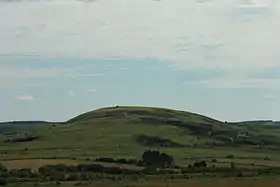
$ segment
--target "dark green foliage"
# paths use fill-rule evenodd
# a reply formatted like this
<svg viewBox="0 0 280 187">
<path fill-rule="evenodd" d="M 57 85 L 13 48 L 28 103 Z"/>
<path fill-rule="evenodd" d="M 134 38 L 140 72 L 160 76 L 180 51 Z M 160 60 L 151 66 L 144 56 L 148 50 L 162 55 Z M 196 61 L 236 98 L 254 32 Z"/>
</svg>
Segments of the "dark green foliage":
<svg viewBox="0 0 280 187">
<path fill-rule="evenodd" d="M 7 184 L 7 180 L 6 179 L 1 177 L 0 180 L 0 186 L 6 186 Z"/>
<path fill-rule="evenodd" d="M 230 154 L 231 155 L 227 155 L 225 158 L 231 159 L 234 158 L 234 155 Z"/>
<path fill-rule="evenodd" d="M 115 159 L 111 158 L 103 158 L 105 157 L 101 158 L 95 159 L 95 161 L 100 162 L 105 162 L 114 163 L 115 161 Z"/>
<path fill-rule="evenodd" d="M 217 161 L 217 159 L 212 159 L 211 161 L 212 163 L 216 163 Z"/>
<path fill-rule="evenodd" d="M 204 161 L 200 161 L 202 162 L 195 162 L 193 166 L 193 167 L 198 168 L 206 168 L 207 167 L 207 163 Z"/>
<path fill-rule="evenodd" d="M 66 178 L 65 173 L 61 172 L 56 172 L 58 171 L 51 173 L 50 172 L 49 179 L 49 180 L 54 181 L 66 181 Z"/>
<path fill-rule="evenodd" d="M 67 178 L 66 176 L 66 181 L 78 181 L 79 179 L 78 174 L 76 173 L 71 173 L 70 176 L 69 174 Z"/>
<path fill-rule="evenodd" d="M 26 137 L 14 138 L 6 140 L 7 144 L 9 142 L 14 143 L 27 142 L 31 142 L 36 140 L 40 138 L 41 137 L 35 136 L 30 136 Z"/>
<path fill-rule="evenodd" d="M 145 151 L 142 156 L 142 159 L 145 165 L 148 166 L 152 166 L 164 168 L 173 167 L 175 163 L 173 157 L 164 153 L 160 153 L 159 151 Z"/>
<path fill-rule="evenodd" d="M 0 164 L 0 172 L 7 171 L 7 168 L 2 164 Z"/>
<path fill-rule="evenodd" d="M 165 147 L 184 147 L 184 146 L 175 142 L 174 142 L 171 140 L 158 137 L 153 137 L 145 135 L 138 135 L 136 141 L 141 145 L 146 146 Z"/>
<path fill-rule="evenodd" d="M 138 162 L 140 162 L 136 159 L 130 159 L 120 158 L 116 159 L 112 158 L 107 158 L 101 157 L 103 158 L 98 158 L 94 160 L 97 162 L 104 162 L 113 163 L 128 164 L 133 165 L 137 165 Z"/>
<path fill-rule="evenodd" d="M 237 177 L 243 177 L 243 173 L 241 171 L 237 173 Z"/>
<path fill-rule="evenodd" d="M 67 166 L 63 164 L 58 164 L 60 165 L 47 165 L 39 168 L 39 170 L 38 170 L 40 174 L 47 176 L 50 175 L 55 172 L 73 172 L 72 170 L 76 171 L 75 170 L 76 168 L 72 166 Z"/>
<path fill-rule="evenodd" d="M 26 168 L 28 169 L 14 169 L 9 172 L 10 176 L 16 177 L 19 178 L 31 178 L 35 177 L 30 168 Z"/>
<path fill-rule="evenodd" d="M 231 169 L 235 169 L 236 167 L 234 162 L 230 162 L 230 167 Z"/>
</svg>

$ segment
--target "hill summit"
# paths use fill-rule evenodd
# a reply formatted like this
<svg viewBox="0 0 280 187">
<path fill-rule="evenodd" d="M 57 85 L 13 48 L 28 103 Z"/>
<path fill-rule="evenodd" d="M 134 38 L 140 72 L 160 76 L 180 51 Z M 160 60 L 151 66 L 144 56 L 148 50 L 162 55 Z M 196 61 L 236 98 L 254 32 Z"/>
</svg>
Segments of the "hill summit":
<svg viewBox="0 0 280 187">
<path fill-rule="evenodd" d="M 169 109 L 164 108 L 148 107 L 144 107 L 122 106 L 118 106 L 112 107 L 103 108 L 85 113 L 78 116 L 69 120 L 68 123 L 73 123 L 89 122 L 102 119 L 104 120 L 115 119 L 125 119 L 123 118 L 132 119 L 137 119 L 141 121 L 149 121 L 154 124 L 165 123 L 180 123 L 178 124 L 187 123 L 192 123 L 209 125 L 212 124 L 221 124 L 222 122 L 205 116 L 193 113 L 188 112 Z"/>
</svg>

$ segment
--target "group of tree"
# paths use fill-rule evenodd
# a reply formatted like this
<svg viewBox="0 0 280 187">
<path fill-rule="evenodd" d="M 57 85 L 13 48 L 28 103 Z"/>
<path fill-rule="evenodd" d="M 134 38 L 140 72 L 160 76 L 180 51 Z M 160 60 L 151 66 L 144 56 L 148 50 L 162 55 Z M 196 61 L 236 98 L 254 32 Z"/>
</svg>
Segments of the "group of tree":
<svg viewBox="0 0 280 187">
<path fill-rule="evenodd" d="M 120 158 L 114 159 L 116 158 L 103 158 L 105 157 L 98 158 L 93 161 L 98 162 L 102 162 L 117 163 L 134 165 L 141 166 L 153 166 L 157 168 L 169 168 L 174 167 L 175 163 L 173 157 L 165 153 L 160 153 L 159 151 L 153 150 L 147 150 L 142 154 L 142 158 L 141 160 L 133 159 L 128 159 Z"/>
<path fill-rule="evenodd" d="M 169 155 L 164 153 L 160 153 L 159 151 L 151 150 L 147 150 L 149 151 L 145 151 L 142 156 L 142 161 L 145 166 L 152 166 L 162 168 L 169 168 L 174 167 L 175 163 L 173 157 Z"/>
<path fill-rule="evenodd" d="M 114 179 L 118 176 L 140 176 L 150 174 L 157 174 L 170 172 L 164 168 L 169 168 L 174 167 L 174 161 L 173 157 L 167 154 L 149 150 L 144 152 L 141 160 L 131 159 L 121 159 L 101 158 L 94 160 L 101 162 L 113 162 L 125 164 L 129 164 L 140 165 L 144 168 L 138 170 L 134 170 L 120 167 L 116 166 L 105 166 L 101 164 L 97 163 L 88 164 L 70 165 L 59 164 L 57 165 L 46 165 L 39 168 L 38 171 L 33 171 L 30 169 L 17 169 L 9 170 L 4 166 L 0 164 L 0 185 L 4 185 L 12 180 L 17 181 L 34 181 L 34 182 L 43 180 L 44 181 L 71 181 L 100 179 L 100 177 L 107 176 L 115 176 L 111 179 Z M 156 168 L 152 173 L 146 168 Z M 156 169 L 160 168 L 160 170 Z"/>
<path fill-rule="evenodd" d="M 102 157 L 100 158 L 98 158 L 93 161 L 99 162 L 103 162 L 114 163 L 124 164 L 137 165 L 139 162 L 140 161 L 136 159 L 132 159 L 118 158 L 114 159 L 116 158 Z"/>
</svg>

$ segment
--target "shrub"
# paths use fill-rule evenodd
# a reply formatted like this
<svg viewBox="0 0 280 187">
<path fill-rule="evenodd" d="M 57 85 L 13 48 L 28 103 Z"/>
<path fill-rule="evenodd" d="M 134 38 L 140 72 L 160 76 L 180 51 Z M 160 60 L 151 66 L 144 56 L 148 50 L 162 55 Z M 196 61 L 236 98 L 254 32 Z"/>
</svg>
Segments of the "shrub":
<svg viewBox="0 0 280 187">
<path fill-rule="evenodd" d="M 211 160 L 212 163 L 216 163 L 217 162 L 217 158 L 216 160 L 215 158 Z"/>
<path fill-rule="evenodd" d="M 240 171 L 239 173 L 238 171 L 237 177 L 243 177 L 243 173 Z"/>
<path fill-rule="evenodd" d="M 0 186 L 4 186 L 7 185 L 7 180 L 4 178 L 0 178 Z"/>
<path fill-rule="evenodd" d="M 230 154 L 231 155 L 227 155 L 226 158 L 230 159 L 234 158 L 234 155 Z"/>
<path fill-rule="evenodd" d="M 265 155 L 264 160 L 270 160 L 270 159 L 267 155 L 266 157 Z"/>
<path fill-rule="evenodd" d="M 27 169 L 23 169 L 17 170 L 19 169 L 14 169 L 9 172 L 9 175 L 14 176 L 12 177 L 23 178 L 32 178 L 34 175 L 31 170 L 30 168 L 25 168 Z"/>
<path fill-rule="evenodd" d="M 235 169 L 236 167 L 234 162 L 230 162 L 230 167 L 231 169 Z"/>
<path fill-rule="evenodd" d="M 164 153 L 160 153 L 159 151 L 145 151 L 142 156 L 142 159 L 145 165 L 148 166 L 162 167 L 163 168 L 173 167 L 175 163 L 173 157 Z"/>
<path fill-rule="evenodd" d="M 78 181 L 79 179 L 79 177 L 77 173 L 71 173 L 67 178 L 66 176 L 66 180 L 69 181 Z"/>
<path fill-rule="evenodd" d="M 207 166 L 207 165 L 206 161 L 203 161 L 199 162 L 195 162 L 193 166 L 196 168 L 206 168 Z"/>
<path fill-rule="evenodd" d="M 52 174 L 51 172 L 50 179 L 52 181 L 65 181 L 66 179 L 65 174 L 61 172 L 53 172 Z"/>
<path fill-rule="evenodd" d="M 0 164 L 0 172 L 5 171 L 7 171 L 7 168 L 2 164 Z"/>
</svg>

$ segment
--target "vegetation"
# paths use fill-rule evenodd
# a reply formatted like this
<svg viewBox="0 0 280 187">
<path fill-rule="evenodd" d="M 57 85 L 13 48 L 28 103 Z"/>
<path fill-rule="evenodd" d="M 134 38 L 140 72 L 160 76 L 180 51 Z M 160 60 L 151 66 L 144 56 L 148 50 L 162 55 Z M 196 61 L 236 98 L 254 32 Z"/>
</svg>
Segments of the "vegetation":
<svg viewBox="0 0 280 187">
<path fill-rule="evenodd" d="M 158 137 L 153 137 L 145 135 L 141 135 L 137 136 L 137 142 L 141 145 L 149 147 L 184 147 L 184 145 L 174 142 L 171 140 Z"/>
<path fill-rule="evenodd" d="M 267 177 L 280 175 L 280 136 L 280 127 L 276 126 L 276 122 L 265 121 L 265 125 L 258 121 L 255 126 L 254 122 L 238 123 L 223 122 L 200 115 L 187 112 L 157 108 L 141 107 L 119 107 L 105 108 L 83 114 L 63 123 L 50 123 L 42 124 L 41 128 L 27 128 L 23 130 L 8 130 L 0 136 L 0 159 L 3 164 L 0 168 L 0 185 L 11 185 L 31 183 L 37 186 L 41 183 L 45 184 L 51 182 L 55 185 L 65 186 L 69 185 L 90 183 L 100 181 L 121 181 L 128 184 L 132 181 L 168 181 L 206 179 Z"/>
</svg>

